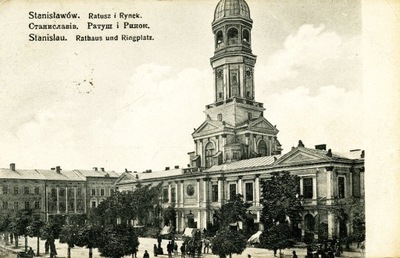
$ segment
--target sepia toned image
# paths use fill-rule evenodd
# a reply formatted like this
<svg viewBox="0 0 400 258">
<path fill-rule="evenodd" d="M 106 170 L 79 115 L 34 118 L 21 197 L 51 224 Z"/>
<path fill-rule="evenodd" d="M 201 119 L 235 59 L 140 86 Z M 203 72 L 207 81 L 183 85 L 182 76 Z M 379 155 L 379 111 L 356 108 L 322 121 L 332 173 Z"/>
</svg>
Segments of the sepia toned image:
<svg viewBox="0 0 400 258">
<path fill-rule="evenodd" d="M 365 201 L 372 177 L 368 179 L 369 133 L 365 115 L 374 107 L 368 105 L 371 94 L 365 60 L 365 43 L 371 42 L 365 35 L 365 9 L 360 1 L 207 0 L 203 1 L 170 0 L 98 1 L 1 1 L 0 6 L 0 113 L 3 121 L 0 126 L 0 257 L 183 257 L 378 257 L 373 241 L 368 241 L 368 229 L 371 218 L 365 213 L 375 205 Z M 382 256 L 391 257 L 394 252 L 382 252 Z"/>
</svg>

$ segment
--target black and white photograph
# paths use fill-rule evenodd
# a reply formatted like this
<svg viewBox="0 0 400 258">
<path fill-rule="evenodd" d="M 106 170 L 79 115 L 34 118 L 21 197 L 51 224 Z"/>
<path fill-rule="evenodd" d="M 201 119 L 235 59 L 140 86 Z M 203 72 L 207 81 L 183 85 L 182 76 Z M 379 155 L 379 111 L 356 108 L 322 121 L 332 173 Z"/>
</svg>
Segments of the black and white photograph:
<svg viewBox="0 0 400 258">
<path fill-rule="evenodd" d="M 66 257 L 113 258 L 196 257 L 215 258 L 308 257 L 398 257 L 400 253 L 398 193 L 400 159 L 398 130 L 400 121 L 398 73 L 400 3 L 394 0 L 383 1 L 375 0 L 192 0 L 50 1 L 6 0 L 0 3 L 0 257 Z"/>
</svg>

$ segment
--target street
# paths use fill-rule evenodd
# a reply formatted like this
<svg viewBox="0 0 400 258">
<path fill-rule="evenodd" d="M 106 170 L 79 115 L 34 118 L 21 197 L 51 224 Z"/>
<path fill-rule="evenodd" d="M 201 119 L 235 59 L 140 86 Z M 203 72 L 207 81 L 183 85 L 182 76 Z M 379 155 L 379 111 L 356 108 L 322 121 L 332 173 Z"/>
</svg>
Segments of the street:
<svg viewBox="0 0 400 258">
<path fill-rule="evenodd" d="M 251 247 L 247 247 L 241 255 L 232 254 L 232 258 L 246 257 L 250 254 L 252 258 L 258 258 L 273 257 L 273 251 L 265 249 Z M 143 257 L 144 251 L 147 250 L 151 258 L 154 258 L 153 248 L 154 244 L 157 244 L 157 240 L 152 238 L 139 238 L 140 246 L 137 255 L 138 258 Z M 71 258 L 83 258 L 89 256 L 89 251 L 87 248 L 75 247 L 71 249 Z M 299 257 L 305 257 L 306 251 L 305 249 L 293 248 L 282 250 L 282 255 L 285 257 L 292 257 L 292 251 L 294 250 Z M 57 257 L 60 258 L 67 258 L 67 244 L 62 244 L 56 241 Z M 20 237 L 19 244 L 19 248 L 15 250 L 12 246 L 7 246 L 7 249 L 17 252 L 24 250 L 24 239 Z M 360 252 L 344 252 L 342 257 L 362 257 Z M 167 257 L 166 247 L 168 243 L 168 240 L 163 239 L 161 245 L 164 251 L 164 255 L 158 255 L 158 257 Z M 31 246 L 36 254 L 36 238 L 28 238 L 28 245 Z M 44 240 L 40 240 L 40 253 L 42 257 L 49 257 L 49 255 L 44 255 Z M 17 254 L 11 255 L 5 254 L 4 251 L 0 251 L 0 258 L 15 258 Z M 93 249 L 93 258 L 101 258 L 100 254 L 97 249 Z M 202 257 L 212 258 L 216 258 L 219 256 L 211 254 L 211 249 L 209 254 L 203 254 Z M 178 249 L 181 247 L 182 241 L 178 240 L 177 239 Z M 4 247 L 4 243 L 0 242 L 0 247 Z M 175 257 L 181 257 L 180 253 Z M 129 258 L 132 256 L 126 256 L 123 258 Z"/>
</svg>

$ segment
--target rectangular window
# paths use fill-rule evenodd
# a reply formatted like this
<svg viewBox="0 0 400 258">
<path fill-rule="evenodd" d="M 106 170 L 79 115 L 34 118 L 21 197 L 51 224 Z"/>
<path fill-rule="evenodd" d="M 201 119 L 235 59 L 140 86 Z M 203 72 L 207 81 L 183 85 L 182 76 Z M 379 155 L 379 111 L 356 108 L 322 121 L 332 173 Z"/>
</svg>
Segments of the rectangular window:
<svg viewBox="0 0 400 258">
<path fill-rule="evenodd" d="M 114 191 L 114 189 L 110 189 L 110 195 L 113 195 Z"/>
<path fill-rule="evenodd" d="M 19 208 L 19 203 L 18 202 L 14 202 L 14 210 L 18 210 Z"/>
<path fill-rule="evenodd" d="M 34 204 L 35 209 L 38 209 L 36 210 L 40 209 L 40 202 L 39 201 L 35 201 Z"/>
<path fill-rule="evenodd" d="M 41 194 L 40 193 L 40 188 L 39 187 L 35 187 L 34 189 L 34 193 L 37 195 Z"/>
<path fill-rule="evenodd" d="M 103 196 L 105 195 L 105 190 L 103 189 L 100 190 L 100 195 Z"/>
<path fill-rule="evenodd" d="M 7 201 L 3 201 L 3 209 L 6 210 L 8 209 L 8 202 Z"/>
<path fill-rule="evenodd" d="M 8 193 L 8 187 L 7 186 L 3 186 L 2 189 L 2 191 L 3 195 L 7 195 Z"/>
<path fill-rule="evenodd" d="M 249 183 L 245 183 L 245 200 L 248 201 L 253 201 L 253 183 L 251 182 L 247 182 Z"/>
<path fill-rule="evenodd" d="M 26 201 L 24 206 L 26 210 L 27 209 L 30 209 L 30 202 L 28 201 Z"/>
<path fill-rule="evenodd" d="M 312 199 L 313 197 L 313 182 L 312 178 L 303 178 L 303 197 L 307 199 Z"/>
<path fill-rule="evenodd" d="M 96 206 L 96 201 L 92 201 L 92 206 L 90 207 L 95 208 Z"/>
<path fill-rule="evenodd" d="M 236 195 L 236 184 L 230 184 L 229 187 L 229 197 L 232 201 L 235 197 Z"/>
<path fill-rule="evenodd" d="M 94 196 L 96 195 L 96 189 L 91 189 L 91 195 Z"/>
<path fill-rule="evenodd" d="M 218 202 L 218 185 L 212 185 L 212 202 Z"/>
<path fill-rule="evenodd" d="M 345 177 L 343 176 L 339 176 L 338 179 L 338 197 L 341 198 L 345 198 Z"/>
<path fill-rule="evenodd" d="M 163 190 L 163 202 L 166 203 L 169 201 L 168 196 L 168 189 L 166 188 L 164 189 Z"/>
<path fill-rule="evenodd" d="M 15 186 L 14 189 L 14 195 L 18 195 L 19 194 L 19 190 L 18 186 Z"/>
<path fill-rule="evenodd" d="M 24 194 L 29 194 L 29 187 L 24 187 Z"/>
</svg>

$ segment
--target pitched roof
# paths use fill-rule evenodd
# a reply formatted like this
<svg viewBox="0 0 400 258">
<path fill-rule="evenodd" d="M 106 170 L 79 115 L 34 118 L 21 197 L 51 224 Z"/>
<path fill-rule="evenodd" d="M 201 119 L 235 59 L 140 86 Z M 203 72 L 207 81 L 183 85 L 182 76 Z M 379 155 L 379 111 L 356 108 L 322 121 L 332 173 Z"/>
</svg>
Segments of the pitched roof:
<svg viewBox="0 0 400 258">
<path fill-rule="evenodd" d="M 114 171 L 92 170 L 84 170 L 76 169 L 75 171 L 81 174 L 85 177 L 106 177 L 107 175 L 110 177 L 114 178 L 118 178 L 120 175 Z"/>
<path fill-rule="evenodd" d="M 0 168 L 0 179 L 13 179 L 36 180 L 49 180 L 72 181 L 85 181 L 89 177 L 105 177 L 107 173 L 111 178 L 117 178 L 120 176 L 114 171 L 105 171 L 83 170 L 63 170 L 61 169 L 58 173 L 56 170 L 48 169 L 15 169 L 15 171 L 8 168 Z"/>
<path fill-rule="evenodd" d="M 45 180 L 45 179 L 44 175 L 38 172 L 37 170 L 17 169 L 14 171 L 8 168 L 0 168 L 0 178 L 3 179 L 24 179 L 41 180 Z"/>
<path fill-rule="evenodd" d="M 204 171 L 206 172 L 210 172 L 225 171 L 241 169 L 253 168 L 267 166 L 271 165 L 274 163 L 275 159 L 280 159 L 278 158 L 282 155 L 276 155 L 272 156 L 267 156 L 248 159 L 233 162 L 215 166 L 214 166 Z"/>
<path fill-rule="evenodd" d="M 154 179 L 166 177 L 171 177 L 184 174 L 182 169 L 168 169 L 170 170 L 165 170 L 146 172 L 130 174 L 132 173 L 125 173 L 120 176 L 121 180 L 118 180 L 118 183 L 121 182 L 127 183 L 144 180 L 150 179 Z"/>
</svg>

